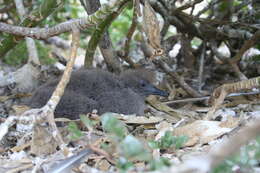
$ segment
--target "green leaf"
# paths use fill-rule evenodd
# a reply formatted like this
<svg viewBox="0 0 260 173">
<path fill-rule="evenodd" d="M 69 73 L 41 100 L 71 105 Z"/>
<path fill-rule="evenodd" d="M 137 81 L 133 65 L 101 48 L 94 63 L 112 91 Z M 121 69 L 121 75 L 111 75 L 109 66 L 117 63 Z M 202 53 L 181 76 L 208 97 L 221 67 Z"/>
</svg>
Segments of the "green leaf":
<svg viewBox="0 0 260 173">
<path fill-rule="evenodd" d="M 26 43 L 25 41 L 20 41 L 15 47 L 8 52 L 4 58 L 4 62 L 10 65 L 14 65 L 12 66 L 23 64 L 27 62 L 28 57 L 28 53 Z M 50 49 L 48 46 L 44 46 L 40 41 L 36 40 L 35 41 L 37 51 L 41 64 L 52 64 L 57 61 L 56 60 L 50 57 Z"/>
<path fill-rule="evenodd" d="M 72 134 L 68 137 L 70 137 L 70 139 L 76 140 L 83 136 L 82 132 L 78 129 L 77 124 L 74 122 L 70 122 L 68 126 L 68 131 Z"/>
<path fill-rule="evenodd" d="M 120 168 L 120 172 L 125 172 L 134 166 L 132 162 L 128 161 L 126 158 L 122 157 L 120 157 L 117 162 L 116 166 L 119 170 Z"/>
<path fill-rule="evenodd" d="M 188 137 L 186 136 L 178 136 L 180 137 L 176 137 L 175 140 L 175 148 L 178 149 L 182 147 L 188 140 Z"/>
<path fill-rule="evenodd" d="M 250 60 L 256 62 L 260 62 L 260 55 L 255 55 L 251 57 Z"/>
<path fill-rule="evenodd" d="M 164 133 L 166 134 L 161 138 L 160 142 L 161 144 L 161 148 L 164 149 L 170 148 L 174 143 L 174 139 L 175 139 L 171 133 L 172 132 L 168 131 Z"/>
<path fill-rule="evenodd" d="M 166 134 L 159 139 L 161 140 L 155 141 L 150 141 L 148 144 L 151 148 L 156 149 L 167 149 L 173 147 L 175 147 L 175 149 L 178 149 L 182 147 L 184 143 L 186 143 L 188 139 L 188 137 L 186 136 L 179 136 L 177 137 L 172 135 L 172 132 L 168 131 L 164 133 Z"/>
<path fill-rule="evenodd" d="M 114 20 L 109 28 L 109 32 L 112 40 L 112 42 L 117 43 L 124 38 L 131 24 L 132 17 L 133 11 L 133 9 L 129 9 L 125 8 L 121 14 L 122 15 L 118 16 L 116 20 Z"/>
<path fill-rule="evenodd" d="M 99 122 L 92 120 L 90 120 L 87 116 L 83 115 L 80 115 L 80 119 L 83 123 L 85 126 L 86 127 L 89 129 L 91 129 Z"/>
<path fill-rule="evenodd" d="M 149 141 L 148 144 L 148 146 L 152 148 L 153 149 L 160 149 L 160 143 L 157 141 Z"/>
<path fill-rule="evenodd" d="M 126 136 L 127 132 L 127 130 L 124 124 L 113 116 L 114 113 L 106 113 L 104 114 L 103 114 L 101 119 L 103 130 L 115 135 L 117 137 L 121 140 Z"/>
<path fill-rule="evenodd" d="M 158 160 L 154 160 L 156 159 L 151 160 L 149 163 L 150 170 L 158 170 L 164 167 L 169 167 L 171 164 L 169 160 L 166 158 L 162 157 Z"/>
<path fill-rule="evenodd" d="M 150 153 L 145 149 L 143 145 L 139 140 L 134 137 L 130 135 L 128 135 L 122 142 L 120 145 L 120 147 L 122 150 L 122 154 L 127 158 L 142 160 L 149 160 L 151 157 Z"/>
</svg>

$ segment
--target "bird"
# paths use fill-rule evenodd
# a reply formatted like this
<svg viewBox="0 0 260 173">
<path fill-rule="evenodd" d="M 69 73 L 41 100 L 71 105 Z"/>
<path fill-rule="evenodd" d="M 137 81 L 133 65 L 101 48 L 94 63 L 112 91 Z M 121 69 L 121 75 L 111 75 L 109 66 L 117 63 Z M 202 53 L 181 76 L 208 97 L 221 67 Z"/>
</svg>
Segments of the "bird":
<svg viewBox="0 0 260 173">
<path fill-rule="evenodd" d="M 99 115 L 100 115 L 106 112 L 111 112 L 129 115 L 130 114 L 143 115 L 146 108 L 145 102 L 145 98 L 150 95 L 157 95 L 166 97 L 168 96 L 168 92 L 159 89 L 153 85 L 154 79 L 154 74 L 152 71 L 145 69 L 129 70 L 123 71 L 120 75 L 116 75 L 107 71 L 99 69 L 90 69 L 82 68 L 72 72 L 71 79 L 67 86 L 61 99 L 54 112 L 55 117 L 60 119 L 60 117 L 72 119 L 78 119 L 80 114 L 90 113 L 95 109 L 97 110 Z M 38 108 L 45 105 L 51 96 L 59 81 L 59 77 L 58 79 L 53 79 L 39 87 L 33 94 L 31 98 L 25 104 L 33 108 Z"/>
</svg>

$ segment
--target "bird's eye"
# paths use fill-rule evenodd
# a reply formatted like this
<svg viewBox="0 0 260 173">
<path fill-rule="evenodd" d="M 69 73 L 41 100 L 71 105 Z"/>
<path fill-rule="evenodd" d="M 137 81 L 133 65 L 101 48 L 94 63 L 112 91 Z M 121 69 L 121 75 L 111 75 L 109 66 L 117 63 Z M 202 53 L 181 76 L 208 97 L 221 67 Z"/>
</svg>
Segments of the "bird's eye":
<svg viewBox="0 0 260 173">
<path fill-rule="evenodd" d="M 146 82 L 142 80 L 141 82 L 141 86 L 144 87 L 146 86 Z"/>
</svg>

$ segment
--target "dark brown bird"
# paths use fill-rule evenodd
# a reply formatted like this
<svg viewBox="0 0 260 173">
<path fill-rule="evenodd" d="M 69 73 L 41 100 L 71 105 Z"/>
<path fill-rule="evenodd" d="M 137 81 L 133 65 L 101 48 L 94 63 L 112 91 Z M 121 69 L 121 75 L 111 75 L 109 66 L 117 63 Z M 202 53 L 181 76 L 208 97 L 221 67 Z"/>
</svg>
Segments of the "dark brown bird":
<svg viewBox="0 0 260 173">
<path fill-rule="evenodd" d="M 149 95 L 153 95 L 168 96 L 168 93 L 157 88 L 152 84 L 154 76 L 152 72 L 147 70 L 131 70 L 124 72 L 119 76 L 118 76 L 106 71 L 94 69 L 81 69 L 72 73 L 71 79 L 67 86 L 63 96 L 55 110 L 55 117 L 65 117 L 71 119 L 75 119 L 79 118 L 79 114 L 91 113 L 93 109 L 97 109 L 99 114 L 107 112 L 111 112 L 127 114 L 132 114 L 143 115 L 146 107 L 145 102 L 145 98 Z M 28 103 L 26 104 L 33 108 L 38 108 L 44 106 L 50 97 L 59 81 L 58 79 L 49 82 L 37 89 Z"/>
</svg>

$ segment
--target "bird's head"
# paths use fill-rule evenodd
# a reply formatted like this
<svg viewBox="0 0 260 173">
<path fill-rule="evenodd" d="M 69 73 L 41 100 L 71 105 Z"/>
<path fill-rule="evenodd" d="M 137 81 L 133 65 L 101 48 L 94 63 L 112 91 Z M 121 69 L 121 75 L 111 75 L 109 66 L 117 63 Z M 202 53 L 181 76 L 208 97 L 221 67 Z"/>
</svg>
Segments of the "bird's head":
<svg viewBox="0 0 260 173">
<path fill-rule="evenodd" d="M 150 70 L 144 69 L 140 69 L 136 70 L 128 70 L 124 72 L 120 75 L 120 78 L 123 80 L 127 87 L 131 88 L 134 91 L 140 95 L 144 97 L 146 97 L 150 95 L 157 95 L 166 97 L 169 95 L 168 92 L 164 91 L 159 89 L 153 85 L 155 78 L 155 73 Z"/>
</svg>

